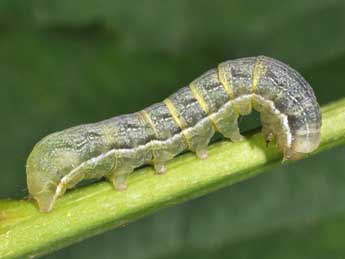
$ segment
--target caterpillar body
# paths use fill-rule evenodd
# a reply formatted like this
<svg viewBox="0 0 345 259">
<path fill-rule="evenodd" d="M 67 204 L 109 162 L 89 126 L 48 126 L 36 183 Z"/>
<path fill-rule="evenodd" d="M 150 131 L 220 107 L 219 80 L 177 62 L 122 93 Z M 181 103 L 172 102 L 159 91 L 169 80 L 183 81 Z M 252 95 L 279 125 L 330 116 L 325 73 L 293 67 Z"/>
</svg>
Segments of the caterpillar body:
<svg viewBox="0 0 345 259">
<path fill-rule="evenodd" d="M 58 197 L 84 179 L 107 177 L 118 191 L 127 189 L 126 178 L 135 168 L 145 164 L 153 164 L 157 173 L 164 173 L 166 169 L 166 162 L 186 149 L 191 150 L 201 159 L 207 158 L 207 145 L 216 130 L 234 142 L 242 139 L 238 126 L 238 116 L 249 114 L 253 108 L 261 113 L 262 131 L 267 142 L 276 138 L 278 147 L 283 153 L 285 159 L 298 159 L 304 154 L 313 151 L 318 147 L 320 140 L 321 116 L 320 109 L 312 89 L 305 79 L 296 71 L 284 63 L 265 56 L 258 56 L 227 61 L 206 72 L 187 86 L 177 91 L 162 102 L 154 104 L 136 113 L 114 117 L 100 122 L 73 127 L 47 136 L 37 143 L 28 158 L 26 168 L 29 193 L 37 200 L 40 210 L 46 212 L 51 210 Z"/>
</svg>

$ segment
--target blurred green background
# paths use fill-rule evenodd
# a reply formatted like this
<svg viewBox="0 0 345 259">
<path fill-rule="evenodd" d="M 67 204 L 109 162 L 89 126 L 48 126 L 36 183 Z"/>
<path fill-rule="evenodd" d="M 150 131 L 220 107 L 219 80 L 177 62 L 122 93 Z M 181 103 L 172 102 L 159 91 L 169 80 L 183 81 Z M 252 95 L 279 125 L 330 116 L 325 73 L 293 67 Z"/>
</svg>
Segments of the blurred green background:
<svg viewBox="0 0 345 259">
<path fill-rule="evenodd" d="M 0 198 L 19 198 L 26 195 L 25 160 L 35 142 L 49 133 L 83 123 L 97 121 L 124 113 L 133 112 L 160 100 L 185 85 L 206 70 L 227 59 L 262 54 L 280 59 L 299 70 L 312 85 L 322 105 L 345 96 L 345 0 L 326 1 L 304 0 L 279 1 L 273 0 L 249 1 L 188 1 L 182 0 L 166 1 L 64 0 L 43 1 L 0 0 L 0 118 L 0 161 L 1 167 Z M 340 147 L 296 163 L 277 168 L 255 178 L 176 207 L 168 209 L 122 228 L 100 235 L 54 253 L 44 258 L 124 258 L 170 258 L 345 258 L 345 147 Z M 257 119 L 243 119 L 242 129 L 253 128 L 258 125 Z"/>
</svg>

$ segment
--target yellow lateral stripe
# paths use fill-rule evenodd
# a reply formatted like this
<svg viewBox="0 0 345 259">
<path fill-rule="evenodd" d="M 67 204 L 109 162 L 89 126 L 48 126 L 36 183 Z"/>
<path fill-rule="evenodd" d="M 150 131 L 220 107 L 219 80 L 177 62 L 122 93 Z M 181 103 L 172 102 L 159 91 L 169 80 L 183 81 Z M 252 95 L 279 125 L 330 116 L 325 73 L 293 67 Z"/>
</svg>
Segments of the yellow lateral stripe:
<svg viewBox="0 0 345 259">
<path fill-rule="evenodd" d="M 156 138 L 158 139 L 159 134 L 158 133 L 154 123 L 151 118 L 149 114 L 144 110 L 143 109 L 140 113 L 144 118 L 150 125 L 154 132 Z"/>
<path fill-rule="evenodd" d="M 180 128 L 183 136 L 189 149 L 191 148 L 191 143 L 190 145 L 189 139 L 187 135 L 187 132 L 184 130 L 187 126 L 187 124 L 178 117 L 178 112 L 175 106 L 172 101 L 168 98 L 166 98 L 163 102 L 167 107 L 170 113 L 177 124 Z"/>
<path fill-rule="evenodd" d="M 193 83 L 192 82 L 189 86 L 195 99 L 196 99 L 203 111 L 207 114 L 209 114 L 209 107 L 207 103 L 203 98 L 199 92 L 196 85 Z"/>
<path fill-rule="evenodd" d="M 168 98 L 167 98 L 162 102 L 164 102 L 175 121 L 182 131 L 187 126 L 186 123 L 181 120 L 178 115 L 178 112 L 175 106 L 172 101 Z"/>
<path fill-rule="evenodd" d="M 259 56 L 258 58 L 257 56 L 254 69 L 253 74 L 252 92 L 253 93 L 255 93 L 257 89 L 257 86 L 259 82 L 261 75 L 264 71 L 264 67 Z"/>
<path fill-rule="evenodd" d="M 209 107 L 207 103 L 203 98 L 199 92 L 196 85 L 192 82 L 189 86 L 193 94 L 193 95 L 198 102 L 200 106 L 207 115 L 213 125 L 216 130 L 218 130 L 217 126 L 211 113 L 211 115 L 208 113 L 210 112 Z"/>
<path fill-rule="evenodd" d="M 234 99 L 233 89 L 232 87 L 232 83 L 227 80 L 225 76 L 225 73 L 223 69 L 223 63 L 222 63 L 218 65 L 218 78 L 220 82 L 224 88 L 226 92 L 229 97 L 230 101 L 232 99 Z M 230 71 L 230 76 L 229 76 L 232 80 L 232 76 Z"/>
</svg>

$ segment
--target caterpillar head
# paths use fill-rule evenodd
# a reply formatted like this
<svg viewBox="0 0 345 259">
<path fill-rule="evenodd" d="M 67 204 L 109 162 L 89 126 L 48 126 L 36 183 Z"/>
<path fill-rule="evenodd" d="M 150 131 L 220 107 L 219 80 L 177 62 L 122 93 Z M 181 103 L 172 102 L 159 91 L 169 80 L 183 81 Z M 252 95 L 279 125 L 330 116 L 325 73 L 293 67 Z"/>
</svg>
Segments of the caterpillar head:
<svg viewBox="0 0 345 259">
<path fill-rule="evenodd" d="M 57 132 L 47 136 L 35 145 L 27 160 L 26 169 L 28 190 L 30 194 L 38 203 L 39 207 L 42 212 L 47 212 L 51 210 L 57 197 L 63 193 L 57 193 L 57 188 L 63 176 L 67 174 L 79 160 L 79 157 L 77 153 L 66 140 L 60 132 Z"/>
</svg>

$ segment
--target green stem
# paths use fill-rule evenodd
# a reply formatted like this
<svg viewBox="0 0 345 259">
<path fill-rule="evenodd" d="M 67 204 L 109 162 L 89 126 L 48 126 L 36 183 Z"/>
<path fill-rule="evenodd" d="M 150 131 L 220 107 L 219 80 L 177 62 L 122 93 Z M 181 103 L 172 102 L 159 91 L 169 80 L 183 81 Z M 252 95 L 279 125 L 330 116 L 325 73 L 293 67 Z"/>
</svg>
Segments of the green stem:
<svg viewBox="0 0 345 259">
<path fill-rule="evenodd" d="M 168 173 L 161 176 L 154 175 L 153 170 L 149 167 L 138 170 L 129 177 L 129 189 L 123 192 L 114 191 L 111 185 L 105 181 L 97 183 L 71 191 L 59 199 L 53 211 L 47 214 L 40 213 L 35 202 L 26 200 L 0 200 L 0 258 L 18 258 L 39 256 L 61 248 L 86 238 L 123 225 L 156 211 L 233 184 L 239 181 L 252 177 L 270 167 L 281 164 L 281 153 L 272 145 L 266 147 L 260 132 L 254 132 L 246 135 L 246 140 L 238 143 L 231 143 L 227 141 L 220 141 L 210 146 L 208 160 L 197 160 L 194 154 L 189 153 L 179 156 L 168 164 Z M 345 143 L 345 98 L 323 107 L 323 117 L 322 138 L 320 147 L 315 153 L 340 145 Z"/>
</svg>

